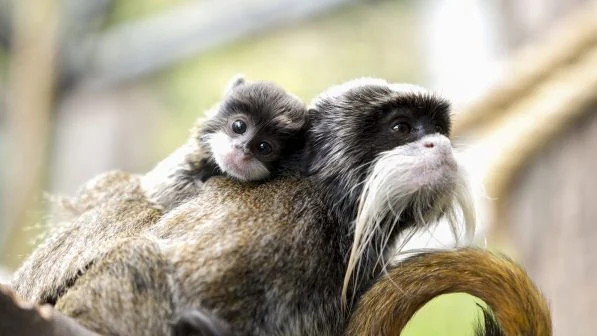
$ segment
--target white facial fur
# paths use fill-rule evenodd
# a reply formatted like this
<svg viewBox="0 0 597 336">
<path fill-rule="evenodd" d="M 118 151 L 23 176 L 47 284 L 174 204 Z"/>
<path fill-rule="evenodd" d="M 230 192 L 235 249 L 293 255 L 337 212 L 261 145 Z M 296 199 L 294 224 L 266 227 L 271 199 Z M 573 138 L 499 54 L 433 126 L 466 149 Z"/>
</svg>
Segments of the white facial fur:
<svg viewBox="0 0 597 336">
<path fill-rule="evenodd" d="M 216 163 L 223 172 L 242 181 L 252 181 L 264 179 L 268 177 L 270 173 L 266 166 L 261 162 L 250 154 L 246 155 L 240 150 L 234 147 L 232 139 L 225 133 L 220 131 L 206 136 L 205 140 L 209 146 Z"/>
<path fill-rule="evenodd" d="M 377 231 L 390 232 L 390 230 L 382 229 L 381 225 L 389 225 L 383 221 L 390 217 L 394 220 L 389 224 L 393 227 L 398 224 L 398 220 L 407 208 L 412 208 L 416 227 L 428 226 L 443 216 L 450 224 L 456 234 L 460 217 L 464 219 L 466 236 L 472 236 L 475 225 L 475 214 L 466 181 L 454 157 L 449 139 L 443 135 L 435 134 L 426 136 L 415 142 L 381 153 L 374 162 L 364 186 L 360 199 L 358 213 L 356 220 L 353 245 L 344 281 L 343 300 L 345 305 L 348 285 L 352 276 L 354 281 L 360 277 L 352 272 L 359 269 L 358 264 Z M 388 244 L 389 236 L 379 249 L 385 249 Z"/>
</svg>

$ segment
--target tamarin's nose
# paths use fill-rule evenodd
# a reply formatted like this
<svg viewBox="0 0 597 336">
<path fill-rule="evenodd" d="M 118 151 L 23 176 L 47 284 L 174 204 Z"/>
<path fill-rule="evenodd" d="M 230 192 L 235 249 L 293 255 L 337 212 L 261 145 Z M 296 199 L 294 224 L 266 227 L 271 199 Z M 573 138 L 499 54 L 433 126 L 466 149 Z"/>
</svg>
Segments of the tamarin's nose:
<svg viewBox="0 0 597 336">
<path fill-rule="evenodd" d="M 238 150 L 246 154 L 247 152 L 248 154 L 248 148 L 244 145 L 246 144 L 239 142 L 237 142 L 233 144 L 233 147 Z"/>
<path fill-rule="evenodd" d="M 450 149 L 451 151 L 451 145 L 450 140 L 446 137 L 442 135 L 438 135 L 437 134 L 433 135 L 429 135 L 422 139 L 420 145 L 424 148 L 428 150 L 430 149 L 437 150 L 446 150 Z"/>
</svg>

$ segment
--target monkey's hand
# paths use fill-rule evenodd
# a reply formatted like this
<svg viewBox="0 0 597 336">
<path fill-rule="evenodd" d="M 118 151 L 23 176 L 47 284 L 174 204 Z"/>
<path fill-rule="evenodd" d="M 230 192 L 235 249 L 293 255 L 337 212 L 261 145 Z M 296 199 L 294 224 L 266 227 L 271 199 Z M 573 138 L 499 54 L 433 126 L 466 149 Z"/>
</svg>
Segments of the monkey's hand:
<svg viewBox="0 0 597 336">
<path fill-rule="evenodd" d="M 202 188 L 202 183 L 214 175 L 222 175 L 216 164 L 211 161 L 209 154 L 203 146 L 197 142 L 198 140 L 192 138 L 162 161 L 153 169 L 141 178 L 142 189 L 149 200 L 167 210 L 172 209 L 190 197 L 196 195 Z"/>
</svg>

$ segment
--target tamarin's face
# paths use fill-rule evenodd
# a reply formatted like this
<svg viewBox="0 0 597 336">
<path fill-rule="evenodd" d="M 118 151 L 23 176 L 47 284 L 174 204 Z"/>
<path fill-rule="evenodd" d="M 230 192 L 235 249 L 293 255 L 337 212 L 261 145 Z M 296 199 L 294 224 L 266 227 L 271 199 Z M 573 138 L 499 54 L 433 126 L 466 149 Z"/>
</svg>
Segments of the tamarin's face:
<svg viewBox="0 0 597 336">
<path fill-rule="evenodd" d="M 311 128 L 308 135 L 309 143 L 306 148 L 312 151 L 309 172 L 334 183 L 329 189 L 337 193 L 332 199 L 349 199 L 351 206 L 358 211 L 354 224 L 354 239 L 344 283 L 343 296 L 347 293 L 348 285 L 358 283 L 358 271 L 362 260 L 368 261 L 371 249 L 384 252 L 393 237 L 406 227 L 426 227 L 444 217 L 455 230 L 460 225 L 462 217 L 469 237 L 474 231 L 475 215 L 465 178 L 454 156 L 450 140 L 450 117 L 448 101 L 417 86 L 406 84 L 392 84 L 380 79 L 365 78 L 351 81 L 329 89 L 314 100 L 310 116 Z M 380 259 L 374 262 L 383 262 L 382 252 Z"/>
<path fill-rule="evenodd" d="M 301 144 L 306 122 L 306 108 L 302 102 L 275 85 L 267 82 L 256 82 L 252 83 L 243 83 L 233 87 L 222 103 L 216 116 L 206 123 L 203 139 L 208 145 L 213 155 L 213 159 L 223 172 L 240 180 L 247 181 L 263 180 L 271 176 L 277 166 Z"/>
<path fill-rule="evenodd" d="M 393 85 L 381 80 L 354 80 L 330 89 L 319 96 L 314 102 L 315 108 L 311 116 L 313 127 L 310 131 L 319 158 L 313 160 L 311 169 L 329 175 L 344 176 L 375 165 L 388 158 L 386 168 L 396 175 L 391 184 L 403 192 L 416 190 L 425 185 L 431 188 L 444 187 L 442 181 L 449 183 L 456 170 L 456 164 L 453 157 L 451 144 L 449 140 L 450 124 L 449 103 L 443 98 L 433 95 L 424 89 L 413 85 Z M 347 175 L 351 180 L 351 184 L 361 182 Z"/>
</svg>

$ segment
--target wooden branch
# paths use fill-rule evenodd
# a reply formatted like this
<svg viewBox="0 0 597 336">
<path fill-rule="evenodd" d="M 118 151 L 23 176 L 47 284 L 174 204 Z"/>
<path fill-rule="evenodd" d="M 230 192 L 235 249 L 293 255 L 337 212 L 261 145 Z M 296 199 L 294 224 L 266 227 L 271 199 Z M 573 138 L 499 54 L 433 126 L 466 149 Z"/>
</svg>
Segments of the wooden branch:
<svg viewBox="0 0 597 336">
<path fill-rule="evenodd" d="M 25 234 L 23 229 L 33 224 L 32 217 L 39 209 L 39 202 L 47 165 L 47 152 L 50 134 L 50 115 L 52 108 L 54 83 L 56 68 L 58 17 L 58 0 L 20 0 L 15 3 L 13 44 L 9 80 L 8 110 L 5 118 L 7 159 L 4 161 L 3 208 L 1 212 L 5 233 L 12 230 L 11 239 L 0 235 L 0 246 L 3 246 L 2 256 L 13 256 L 27 254 L 28 242 L 30 233 Z M 6 260 L 13 265 L 17 260 Z"/>
<path fill-rule="evenodd" d="M 83 327 L 75 321 L 55 310 L 51 306 L 47 305 L 39 307 L 29 304 L 18 298 L 14 292 L 6 286 L 0 284 L 0 330 L 3 335 L 36 336 L 97 336 L 99 335 Z"/>
<path fill-rule="evenodd" d="M 11 26 L 11 14 L 13 10 L 13 2 L 10 0 L 0 0 L 0 47 L 5 49 L 9 49 L 11 42 L 11 35 L 12 31 Z"/>
</svg>

